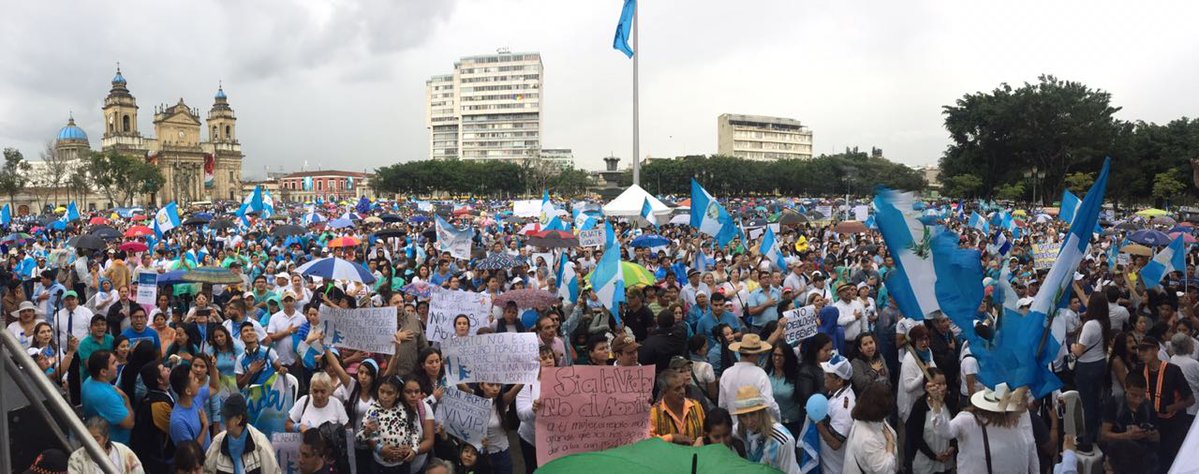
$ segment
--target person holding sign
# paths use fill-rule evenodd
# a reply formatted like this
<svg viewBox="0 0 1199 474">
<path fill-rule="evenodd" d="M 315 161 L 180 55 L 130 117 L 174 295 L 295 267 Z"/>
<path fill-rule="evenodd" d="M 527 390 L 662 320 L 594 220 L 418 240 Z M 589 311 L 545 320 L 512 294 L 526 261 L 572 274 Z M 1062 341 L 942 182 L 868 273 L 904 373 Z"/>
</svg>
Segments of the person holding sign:
<svg viewBox="0 0 1199 474">
<path fill-rule="evenodd" d="M 515 384 L 508 391 L 503 391 L 503 385 L 483 382 L 478 384 L 475 389 L 476 395 L 493 401 L 493 408 L 488 424 L 487 433 L 483 441 L 483 447 L 489 462 L 496 474 L 510 474 L 514 471 L 509 447 L 508 433 L 513 427 L 515 420 L 512 416 L 513 402 L 517 395 L 523 388 L 523 384 Z"/>
<path fill-rule="evenodd" d="M 538 380 L 524 386 L 517 395 L 515 403 L 520 425 L 517 431 L 520 439 L 522 454 L 527 473 L 531 474 L 538 465 L 536 453 L 536 413 L 541 407 L 541 371 L 538 371 Z M 541 369 L 556 367 L 557 357 L 552 347 L 543 344 L 539 348 L 539 361 Z"/>
</svg>

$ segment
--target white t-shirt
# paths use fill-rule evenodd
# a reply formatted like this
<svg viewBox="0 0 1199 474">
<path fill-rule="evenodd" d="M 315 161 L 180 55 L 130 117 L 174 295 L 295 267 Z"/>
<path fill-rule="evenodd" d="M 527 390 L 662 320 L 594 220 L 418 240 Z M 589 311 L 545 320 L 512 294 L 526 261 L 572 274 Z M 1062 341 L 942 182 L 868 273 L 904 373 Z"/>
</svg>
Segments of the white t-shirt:
<svg viewBox="0 0 1199 474">
<path fill-rule="evenodd" d="M 1083 324 L 1081 333 L 1079 339 L 1079 344 L 1082 344 L 1087 350 L 1078 358 L 1078 362 L 1093 362 L 1103 360 L 1105 347 L 1104 349 L 1102 342 L 1102 325 L 1097 320 L 1091 320 Z"/>
<path fill-rule="evenodd" d="M 348 418 L 343 407 L 336 398 L 331 397 L 324 407 L 317 407 L 314 403 L 309 401 L 310 396 L 304 395 L 296 401 L 289 413 L 289 418 L 293 423 L 305 425 L 310 428 L 316 428 L 326 422 L 332 422 L 342 424 L 348 423 Z"/>
<path fill-rule="evenodd" d="M 1178 366 L 1186 379 L 1193 393 L 1199 392 L 1199 362 L 1192 358 L 1187 354 L 1182 355 L 1175 355 L 1170 357 L 1169 362 Z M 1196 415 L 1199 411 L 1199 404 L 1192 404 L 1187 410 L 1187 415 Z"/>
<path fill-rule="evenodd" d="M 968 348 L 963 348 L 960 364 L 960 395 L 967 396 L 973 395 L 969 391 L 967 380 L 967 375 L 973 375 L 977 377 L 980 369 L 977 358 L 971 353 Z M 976 380 L 976 389 L 981 389 L 982 385 L 981 381 Z"/>
<path fill-rule="evenodd" d="M 1123 331 L 1125 326 L 1130 323 L 1130 315 L 1127 308 L 1117 304 L 1109 303 L 1109 315 L 1111 330 L 1115 333 Z"/>
<path fill-rule="evenodd" d="M 843 391 L 833 393 L 828 399 L 829 427 L 843 438 L 847 437 L 854 421 L 851 414 L 856 402 L 856 396 L 851 386 L 846 386 Z M 820 442 L 820 464 L 822 472 L 835 473 L 843 472 L 845 449 L 844 443 L 841 449 L 835 450 L 825 442 L 822 436 Z"/>
<path fill-rule="evenodd" d="M 267 332 L 271 334 L 275 334 L 286 330 L 290 327 L 298 327 L 302 325 L 305 320 L 304 315 L 297 309 L 294 314 L 289 317 L 283 310 L 272 315 L 269 321 Z M 297 354 L 290 338 L 284 338 L 274 342 L 274 347 L 279 357 L 280 362 L 285 366 L 289 366 L 295 362 Z"/>
</svg>

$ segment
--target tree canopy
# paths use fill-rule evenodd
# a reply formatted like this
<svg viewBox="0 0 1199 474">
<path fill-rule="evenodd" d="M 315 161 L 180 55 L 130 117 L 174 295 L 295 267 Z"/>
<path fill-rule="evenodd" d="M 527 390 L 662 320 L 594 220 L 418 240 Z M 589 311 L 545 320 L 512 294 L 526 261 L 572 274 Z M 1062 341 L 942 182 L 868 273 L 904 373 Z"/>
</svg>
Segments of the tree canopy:
<svg viewBox="0 0 1199 474">
<path fill-rule="evenodd" d="M 563 170 L 550 169 L 543 166 L 496 161 L 438 160 L 423 160 L 396 164 L 376 169 L 372 187 L 378 192 L 418 195 L 428 195 L 438 192 L 466 195 L 505 197 L 522 194 L 539 193 L 545 188 L 555 193 L 573 195 L 583 193 L 592 181 L 587 171 L 570 168 Z"/>
</svg>

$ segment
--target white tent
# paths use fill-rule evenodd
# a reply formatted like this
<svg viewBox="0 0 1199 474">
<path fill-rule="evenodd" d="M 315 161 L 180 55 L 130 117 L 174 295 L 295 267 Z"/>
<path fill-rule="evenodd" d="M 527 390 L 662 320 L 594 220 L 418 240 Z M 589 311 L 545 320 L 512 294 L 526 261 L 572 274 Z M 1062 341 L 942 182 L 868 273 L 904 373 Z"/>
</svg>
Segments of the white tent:
<svg viewBox="0 0 1199 474">
<path fill-rule="evenodd" d="M 644 201 L 649 201 L 655 219 L 659 224 L 667 221 L 672 211 L 669 207 L 637 185 L 632 185 L 617 197 L 602 207 L 605 216 L 616 217 L 626 217 L 635 218 L 640 217 Z"/>
</svg>

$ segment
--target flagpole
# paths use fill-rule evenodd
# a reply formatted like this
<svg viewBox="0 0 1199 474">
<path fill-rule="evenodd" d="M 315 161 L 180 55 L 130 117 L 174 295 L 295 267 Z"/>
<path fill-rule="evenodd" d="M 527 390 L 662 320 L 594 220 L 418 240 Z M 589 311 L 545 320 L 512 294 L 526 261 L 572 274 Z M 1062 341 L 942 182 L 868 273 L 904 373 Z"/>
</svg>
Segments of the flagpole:
<svg viewBox="0 0 1199 474">
<path fill-rule="evenodd" d="M 634 8 L 633 25 L 633 121 L 633 184 L 639 186 L 640 182 L 639 169 L 639 90 L 638 69 L 639 57 L 641 52 L 638 46 L 639 35 L 638 32 L 639 23 L 638 19 L 639 8 Z"/>
</svg>

